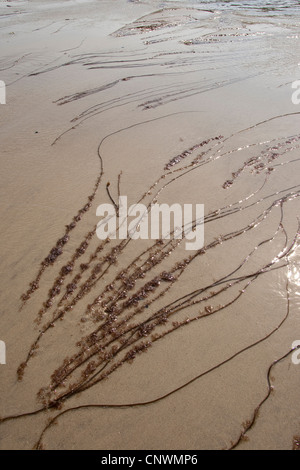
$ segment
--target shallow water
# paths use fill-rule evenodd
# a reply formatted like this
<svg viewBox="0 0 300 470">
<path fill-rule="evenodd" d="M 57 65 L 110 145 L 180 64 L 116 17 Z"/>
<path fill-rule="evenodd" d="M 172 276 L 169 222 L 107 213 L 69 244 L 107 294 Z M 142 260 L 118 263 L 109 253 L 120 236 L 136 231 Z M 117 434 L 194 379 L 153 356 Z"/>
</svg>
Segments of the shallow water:
<svg viewBox="0 0 300 470">
<path fill-rule="evenodd" d="M 0 105 L 1 131 L 1 292 L 0 339 L 6 342 L 8 364 L 0 366 L 1 418 L 41 412 L 0 423 L 0 448 L 31 448 L 37 444 L 46 448 L 161 449 L 218 449 L 236 447 L 242 449 L 293 449 L 293 437 L 299 435 L 299 367 L 292 363 L 292 343 L 299 339 L 299 106 L 292 104 L 292 83 L 299 78 L 299 2 L 174 2 L 122 1 L 14 2 L 0 4 L 1 61 L 0 77 L 7 85 L 7 105 Z M 117 199 L 119 192 L 134 202 L 199 203 L 205 204 L 205 252 L 187 252 L 182 244 L 127 240 L 123 247 L 115 240 L 102 247 L 94 232 L 97 205 Z M 63 400 L 61 411 L 51 409 Z M 47 422 L 58 415 L 57 426 Z"/>
</svg>

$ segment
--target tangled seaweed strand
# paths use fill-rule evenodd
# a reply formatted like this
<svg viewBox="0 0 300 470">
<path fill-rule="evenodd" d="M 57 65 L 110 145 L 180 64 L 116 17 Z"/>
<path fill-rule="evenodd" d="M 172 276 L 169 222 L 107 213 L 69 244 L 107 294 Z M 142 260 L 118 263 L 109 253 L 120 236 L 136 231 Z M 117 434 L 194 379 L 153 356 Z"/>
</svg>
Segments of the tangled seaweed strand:
<svg viewBox="0 0 300 470">
<path fill-rule="evenodd" d="M 102 263 L 98 263 L 92 271 L 91 275 L 88 279 L 85 284 L 83 284 L 75 298 L 61 310 L 54 314 L 52 319 L 42 330 L 39 336 L 29 352 L 26 361 L 20 365 L 18 372 L 19 379 L 23 377 L 24 370 L 30 358 L 34 356 L 38 343 L 41 338 L 49 329 L 53 327 L 55 322 L 62 319 L 67 311 L 72 310 L 78 301 L 91 290 L 91 289 L 103 276 L 107 271 L 107 270 L 99 276 L 97 277 L 102 268 L 104 262 L 110 261 L 110 266 L 116 261 L 116 255 L 120 253 L 125 246 L 126 248 L 126 242 L 121 242 L 119 246 L 115 248 L 113 248 L 110 254 L 102 260 Z M 39 315 L 41 316 L 49 306 L 52 306 L 53 297 L 59 293 L 64 279 L 59 278 L 50 291 L 50 296 L 44 305 L 44 309 L 40 311 Z M 81 277 L 79 273 L 67 287 L 66 292 L 58 305 L 58 308 L 77 288 L 77 284 Z M 132 290 L 137 279 L 141 277 L 141 274 L 144 278 L 146 271 L 141 273 L 140 268 L 134 278 L 132 277 L 126 281 Z M 139 296 L 147 297 L 146 295 L 140 292 L 133 298 L 128 301 L 124 305 L 123 310 L 129 307 L 129 301 L 132 305 L 139 302 Z M 63 275 L 72 270 L 74 263 L 74 256 L 69 264 L 62 268 L 62 273 Z M 86 241 L 81 244 L 81 249 L 76 251 L 75 256 L 84 252 L 87 246 Z M 103 243 L 97 249 L 95 254 L 91 255 L 90 261 L 95 258 L 97 253 L 103 249 Z M 227 240 L 220 238 L 218 242 L 207 248 L 211 248 Z M 210 217 L 216 215 L 220 216 L 220 212 L 209 215 L 206 219 L 206 222 L 211 221 Z M 152 269 L 159 261 L 153 262 L 153 255 L 150 264 Z M 128 289 L 126 292 L 123 285 L 122 295 L 124 299 L 127 295 Z M 160 280 L 153 279 L 151 282 L 157 283 L 156 287 L 160 286 Z M 104 295 L 102 294 L 95 300 L 94 305 L 99 303 L 99 299 Z M 192 257 L 189 261 L 185 260 L 186 267 L 193 259 Z M 114 315 L 110 315 L 110 322 L 115 320 Z M 194 146 L 194 150 L 203 145 L 203 141 L 200 145 Z M 83 265 L 84 271 L 89 266 L 90 262 L 87 265 Z M 171 182 L 176 181 L 180 176 L 172 179 Z M 155 286 L 150 286 L 150 290 L 155 290 Z M 159 191 L 160 193 L 166 186 L 165 184 Z M 92 237 L 95 233 L 94 231 L 90 233 Z M 115 313 L 112 309 L 109 313 L 111 314 Z M 196 255 L 203 254 L 202 250 Z M 110 286 L 109 290 L 113 290 L 113 286 Z M 178 270 L 178 267 L 174 267 L 175 271 Z M 172 272 L 168 274 L 172 277 Z M 172 250 L 167 253 L 168 256 Z M 115 336 L 117 336 L 115 330 L 114 332 Z M 240 233 L 244 233 L 243 229 Z M 94 337 L 94 332 L 91 336 Z M 141 199 L 142 199 L 146 196 L 144 195 Z M 105 305 L 101 304 L 103 308 Z M 165 257 L 163 256 L 160 261 Z M 251 224 L 249 228 L 252 228 Z M 113 309 L 112 305 L 110 308 Z"/>
<path fill-rule="evenodd" d="M 37 353 L 39 343 L 44 335 L 70 312 L 97 287 L 96 297 L 82 309 L 81 322 L 88 322 L 92 327 L 90 332 L 82 337 L 77 344 L 78 350 L 73 356 L 65 358 L 62 363 L 52 374 L 49 385 L 41 389 L 37 395 L 43 407 L 29 413 L 2 418 L 0 423 L 35 415 L 48 410 L 58 409 L 72 397 L 89 389 L 104 380 L 126 363 L 132 363 L 138 355 L 149 350 L 154 344 L 179 329 L 225 310 L 236 303 L 260 276 L 289 266 L 289 258 L 299 246 L 299 227 L 292 242 L 288 244 L 288 235 L 284 227 L 284 205 L 300 197 L 300 189 L 298 185 L 258 198 L 254 197 L 263 189 L 272 172 L 269 165 L 275 160 L 283 158 L 287 153 L 298 149 L 299 135 L 263 142 L 264 148 L 255 159 L 247 160 L 234 177 L 234 182 L 247 168 L 255 175 L 264 174 L 265 178 L 263 185 L 239 201 L 210 212 L 205 217 L 205 223 L 210 223 L 270 201 L 268 206 L 248 224 L 222 235 L 191 255 L 173 263 L 167 270 L 159 266 L 180 247 L 182 241 L 175 238 L 159 240 L 153 243 L 128 264 L 113 272 L 113 280 L 107 283 L 106 276 L 116 265 L 118 259 L 131 241 L 131 236 L 112 247 L 110 239 L 103 241 L 91 252 L 87 261 L 82 263 L 80 258 L 86 254 L 96 233 L 96 228 L 90 231 L 61 269 L 38 313 L 36 321 L 42 325 L 39 335 L 31 347 L 24 363 L 19 366 L 18 374 L 20 381 L 29 362 Z M 260 241 L 257 245 L 232 272 L 207 285 L 202 286 L 158 308 L 149 310 L 170 291 L 189 266 L 208 252 L 251 231 L 262 223 L 277 209 L 281 211 L 277 229 L 271 238 Z M 196 144 L 181 154 L 182 158 L 175 157 L 166 164 L 163 175 L 140 197 L 139 202 L 151 195 L 151 199 L 147 206 L 147 212 L 165 188 L 192 171 L 199 170 L 202 166 L 232 154 L 233 150 L 222 153 L 222 146 L 227 140 L 220 136 Z M 50 421 L 42 433 L 35 448 L 42 449 L 42 439 L 49 428 L 65 413 L 85 408 L 117 408 L 141 406 L 153 404 L 166 398 L 211 372 L 226 364 L 246 351 L 267 340 L 278 331 L 288 318 L 290 301 L 289 288 L 287 283 L 287 313 L 279 325 L 263 338 L 164 396 L 146 402 L 121 405 L 86 405 L 65 410 Z M 260 267 L 245 274 L 238 274 L 258 250 L 283 233 L 286 243 L 274 258 Z M 267 395 L 255 410 L 251 420 L 246 423 L 239 438 L 231 447 L 237 447 L 256 422 L 259 410 L 272 393 L 270 387 Z M 230 300 L 218 305 L 212 304 L 222 294 L 233 291 Z M 193 306 L 193 314 L 185 318 L 175 316 Z M 271 364 L 267 375 L 268 381 L 273 367 L 288 356 L 291 352 Z M 192 160 L 181 168 L 170 169 L 188 157 Z M 210 144 L 214 144 L 199 155 L 193 155 L 201 148 Z M 191 229 L 195 228 L 202 221 L 192 220 Z M 118 196 L 120 196 L 120 173 L 118 179 Z M 112 194 L 107 190 L 109 198 L 114 201 Z M 231 185 L 223 184 L 224 189 L 229 189 Z M 66 285 L 67 276 L 73 277 Z M 119 208 L 115 202 L 116 215 Z M 98 153 L 102 162 L 99 144 Z M 150 194 L 157 187 L 155 195 Z M 289 164 L 298 159 L 283 163 Z"/>
<path fill-rule="evenodd" d="M 110 404 L 100 404 L 82 405 L 65 410 L 57 415 L 55 418 L 51 419 L 40 435 L 40 437 L 33 448 L 35 450 L 44 450 L 43 439 L 50 428 L 58 423 L 58 420 L 67 414 L 82 410 L 111 409 L 122 409 L 140 407 L 152 405 L 162 401 L 179 392 L 204 377 L 208 374 L 213 372 L 232 361 L 245 352 L 261 343 L 270 337 L 272 335 L 268 335 L 267 337 L 240 351 L 226 360 L 207 371 L 195 377 L 191 380 L 164 395 L 152 400 L 138 403 L 120 404 L 116 405 Z M 254 411 L 253 414 L 252 420 L 246 423 L 245 427 L 236 443 L 232 444 L 227 450 L 235 450 L 245 438 L 246 433 L 253 428 L 259 415 L 259 412 L 271 395 L 274 387 L 271 384 L 271 374 L 276 365 L 282 362 L 296 350 L 300 348 L 299 346 L 298 348 L 290 350 L 280 358 L 273 362 L 270 366 L 267 373 L 267 378 L 268 390 L 266 395 Z M 299 438 L 294 436 L 293 450 L 299 450 Z M 276 328 L 275 332 L 279 330 Z"/>
</svg>

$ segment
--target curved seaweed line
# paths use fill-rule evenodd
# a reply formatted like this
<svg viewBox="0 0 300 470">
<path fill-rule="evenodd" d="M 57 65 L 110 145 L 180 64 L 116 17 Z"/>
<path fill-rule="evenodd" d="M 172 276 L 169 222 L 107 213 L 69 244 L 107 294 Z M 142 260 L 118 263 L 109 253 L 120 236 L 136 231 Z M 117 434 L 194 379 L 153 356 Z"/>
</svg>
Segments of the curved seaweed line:
<svg viewBox="0 0 300 470">
<path fill-rule="evenodd" d="M 70 392 L 68 392 L 57 399 L 57 403 L 61 400 L 63 401 L 78 393 L 80 393 L 91 387 L 98 384 L 102 380 L 100 376 L 100 378 L 94 382 L 93 381 L 94 378 L 101 373 L 104 368 L 111 362 L 109 360 L 95 375 L 86 382 L 82 383 Z M 257 275 L 266 273 L 272 268 L 273 262 L 268 265 L 255 273 L 251 275 L 245 276 L 245 280 L 251 278 L 255 280 Z M 290 248 L 285 247 L 285 249 L 279 257 L 278 255 L 278 260 L 288 256 L 297 242 L 298 236 L 298 231 L 293 242 Z M 116 354 L 117 354 L 125 348 L 126 348 L 126 343 L 118 350 Z M 128 343 L 129 341 L 129 346 L 131 345 L 130 340 L 134 335 L 136 331 L 134 331 L 129 338 Z M 224 307 L 225 308 L 240 298 L 240 294 L 234 301 Z M 171 334 L 175 329 L 170 331 Z M 244 292 L 242 290 L 241 294 Z M 91 381 L 92 383 L 88 385 Z M 163 338 L 164 336 L 160 337 Z M 175 311 L 176 313 L 176 308 Z"/>
<path fill-rule="evenodd" d="M 199 113 L 202 111 L 193 110 L 189 110 L 191 111 L 183 111 L 175 113 L 171 113 L 166 115 L 155 118 L 149 120 L 136 123 L 128 127 L 123 128 L 104 137 L 100 144 L 100 145 L 108 138 L 123 131 L 125 131 L 133 128 L 137 126 L 153 122 L 169 117 L 188 113 Z M 79 123 L 75 125 L 68 129 L 57 137 L 52 143 L 51 145 L 54 146 L 61 138 L 62 137 L 71 130 L 74 130 L 77 126 L 81 125 L 83 121 L 80 121 Z"/>
<path fill-rule="evenodd" d="M 195 296 L 195 292 L 191 293 L 171 303 L 164 307 L 165 309 L 181 301 L 179 306 L 174 307 L 176 313 L 176 309 L 183 310 L 181 309 L 187 308 L 182 306 L 186 303 L 186 301 L 182 302 L 186 297 L 190 297 L 187 302 L 191 302 L 192 298 L 203 293 L 203 292 L 209 288 L 215 287 L 220 284 L 227 279 L 229 282 L 228 278 L 240 269 L 244 265 L 259 246 L 261 246 L 269 240 L 265 240 L 267 241 L 260 243 L 256 249 L 251 253 L 246 258 L 238 268 L 230 274 L 224 278 L 215 283 L 214 285 L 206 287 L 205 289 L 200 289 Z M 245 280 L 255 276 L 260 273 L 265 273 L 271 268 L 274 263 L 270 263 L 270 264 L 253 274 L 246 276 L 240 280 Z M 285 249 L 287 248 L 287 235 L 282 225 L 283 215 L 283 208 L 281 203 L 281 217 L 278 228 L 275 233 L 273 240 L 281 228 L 283 230 L 286 236 L 286 240 Z M 153 320 L 160 313 L 162 309 L 149 319 L 145 321 L 142 325 L 144 325 Z M 284 249 L 281 254 L 278 259 L 282 259 L 284 255 Z M 83 390 L 81 386 L 80 386 L 78 391 L 84 391 L 85 387 L 83 384 Z M 104 369 L 108 365 L 110 361 L 104 365 Z M 296 239 L 292 246 L 288 251 L 289 252 L 293 247 Z M 133 336 L 135 332 L 135 327 L 133 326 L 134 331 Z M 172 311 L 172 307 L 169 311 L 170 312 Z M 233 279 L 235 281 L 239 279 Z M 195 304 L 193 301 L 193 305 Z M 121 349 L 123 349 L 123 345 Z M 102 368 L 100 372 L 103 370 Z M 191 298 L 192 293 L 193 295 Z"/>
<path fill-rule="evenodd" d="M 157 398 L 141 402 L 122 404 L 98 404 L 82 405 L 70 408 L 60 413 L 47 424 L 36 446 L 37 449 L 43 436 L 49 427 L 58 419 L 67 413 L 72 411 L 76 411 L 81 409 L 98 408 L 130 408 L 150 405 L 159 402 L 184 389 L 193 383 L 230 362 L 241 355 L 245 352 L 264 342 L 275 334 L 287 319 L 289 313 L 287 313 L 284 318 L 277 327 L 273 329 L 270 333 L 259 340 L 247 346 L 225 360 L 193 378 L 187 382 L 165 394 Z M 0 425 L 7 422 L 37 415 L 41 413 L 55 408 L 54 404 L 49 406 L 41 408 L 37 410 L 19 415 L 13 415 L 6 417 L 0 419 Z M 300 348 L 300 345 L 290 351 L 290 353 Z"/>
<path fill-rule="evenodd" d="M 260 410 L 270 397 L 274 389 L 274 388 L 271 384 L 271 373 L 273 369 L 276 365 L 284 360 L 297 350 L 300 350 L 300 346 L 292 349 L 288 351 L 285 355 L 278 359 L 274 361 L 270 366 L 267 373 L 267 378 L 268 390 L 266 395 L 255 409 L 252 416 L 251 420 L 246 424 L 245 428 L 241 433 L 238 439 L 228 450 L 234 450 L 244 441 L 246 437 L 246 433 L 250 431 L 255 425 L 259 416 Z"/>
<path fill-rule="evenodd" d="M 246 130 L 254 128 L 263 123 L 271 121 L 278 118 L 293 115 L 300 114 L 300 113 L 296 112 L 298 113 L 290 113 L 285 115 L 279 116 L 272 118 L 269 120 L 263 121 L 260 123 L 247 129 Z M 95 406 L 108 408 L 109 407 L 121 407 L 126 406 L 124 407 L 131 406 L 131 405 L 86 405 L 85 407 Z M 24 415 L 23 416 L 27 416 L 39 413 L 40 412 L 44 410 L 38 410 L 35 412 Z M 65 413 L 72 410 L 73 409 L 68 409 L 70 410 L 65 410 L 62 414 L 57 416 L 53 421 Z M 111 136 L 106 136 L 101 142 L 98 151 L 100 147 L 105 140 L 107 138 Z M 175 391 L 172 392 L 161 398 L 162 399 L 165 398 L 171 394 L 175 393 Z M 253 347 L 258 343 L 254 343 L 254 345 L 247 348 L 245 350 L 251 347 Z M 183 386 L 178 389 L 175 390 L 178 391 L 182 389 L 180 388 L 185 388 Z M 151 400 L 150 402 L 145 402 L 144 404 L 151 404 Z M 139 404 L 132 404 L 133 407 L 134 406 L 138 406 Z M 6 419 L 2 420 L 0 420 L 0 423 L 5 421 Z M 153 402 L 159 401 L 160 399 L 156 399 Z M 131 128 L 136 126 L 134 125 L 129 127 Z M 98 152 L 100 158 L 101 158 L 100 153 L 101 152 Z M 188 383 L 188 384 L 192 383 L 193 380 Z M 184 112 L 182 113 L 177 113 L 180 114 L 186 113 Z M 73 408 L 75 410 L 79 408 Z M 122 132 L 120 131 L 122 130 L 118 131 L 116 132 Z M 266 340 L 269 336 L 265 338 Z M 292 352 L 290 351 L 289 355 Z M 141 406 L 144 403 L 140 404 Z M 237 357 L 235 356 L 231 358 Z M 220 366 L 223 364 L 222 362 Z M 278 329 L 281 325 L 277 328 Z M 274 332 L 277 331 L 276 329 Z M 239 355 L 239 353 L 236 354 Z M 23 417 L 22 416 L 18 416 L 21 417 Z M 198 111 L 193 111 L 196 112 Z M 235 135 L 237 134 L 232 134 Z M 277 360 L 276 363 L 278 362 Z"/>
<path fill-rule="evenodd" d="M 146 90 L 127 95 L 121 98 L 116 98 L 109 101 L 110 107 L 103 109 L 97 110 L 97 109 L 93 112 L 86 110 L 81 113 L 82 115 L 76 117 L 71 120 L 71 122 L 80 121 L 76 124 L 75 124 L 58 136 L 52 144 L 53 145 L 62 137 L 66 134 L 72 130 L 74 130 L 81 125 L 86 121 L 99 115 L 111 110 L 131 104 L 135 102 L 139 102 L 142 96 L 140 96 L 132 101 L 132 99 L 124 103 L 120 104 L 121 103 L 113 105 L 113 104 L 128 97 L 133 97 L 133 94 L 137 96 L 143 94 Z M 198 91 L 192 93 L 192 89 L 188 90 L 188 89 L 177 92 L 178 98 L 170 99 L 169 101 L 165 101 L 164 104 L 167 104 L 172 101 L 186 98 L 200 94 L 209 92 L 217 88 L 222 88 L 237 82 L 247 80 L 254 77 L 252 76 L 248 76 L 243 78 L 238 78 L 226 81 L 221 83 L 215 84 L 203 90 L 202 85 L 198 87 Z M 103 103 L 91 107 L 95 108 L 103 106 Z M 181 94 L 191 93 L 188 95 L 180 98 Z M 140 104 L 139 106 L 144 106 L 144 104 Z M 150 109 L 154 109 L 153 105 Z M 167 85 L 167 90 L 169 87 Z M 159 95 L 157 99 L 161 96 Z"/>
<path fill-rule="evenodd" d="M 49 428 L 56 424 L 60 418 L 68 413 L 86 409 L 121 409 L 141 407 L 155 404 L 168 398 L 209 374 L 227 364 L 245 352 L 264 342 L 277 332 L 282 325 L 286 321 L 287 317 L 286 315 L 284 319 L 280 324 L 280 325 L 267 336 L 260 340 L 244 348 L 217 365 L 193 378 L 184 384 L 157 398 L 142 402 L 119 404 L 97 404 L 81 405 L 77 407 L 73 407 L 63 411 L 50 421 L 49 422 L 42 432 L 39 439 L 33 449 L 38 450 L 42 450 L 42 440 Z M 242 432 L 240 437 L 236 443 L 227 450 L 232 450 L 238 446 L 246 432 L 247 432 L 255 425 L 258 415 L 259 410 L 270 396 L 272 390 L 270 380 L 270 375 L 272 370 L 275 365 L 282 361 L 296 350 L 300 349 L 300 346 L 292 349 L 282 357 L 274 361 L 269 368 L 267 376 L 269 387 L 269 393 L 256 409 L 254 415 L 251 425 L 247 426 L 247 429 Z"/>
<path fill-rule="evenodd" d="M 47 326 L 45 330 L 42 331 L 44 332 L 40 334 L 37 341 L 41 338 L 44 333 L 45 332 L 50 328 L 53 323 L 54 322 L 50 321 Z M 281 218 L 279 226 L 274 236 L 276 236 L 276 234 L 278 231 L 281 225 L 283 216 L 283 210 L 281 205 Z M 32 355 L 32 350 L 31 348 L 30 352 L 27 357 L 26 364 L 27 364 L 29 360 Z M 62 312 L 60 312 L 58 316 L 55 321 L 61 318 Z M 271 207 L 272 208 L 276 206 L 275 202 L 274 202 Z M 166 306 L 166 308 L 173 304 L 174 304 L 174 302 L 169 305 Z M 190 293 L 186 296 L 185 297 L 189 296 L 192 294 Z M 195 292 L 191 293 L 193 294 L 195 294 Z M 100 275 L 103 276 L 103 273 Z M 33 344 L 36 346 L 36 343 Z M 229 274 L 227 277 L 230 276 Z M 129 241 L 126 242 L 129 243 Z M 202 292 L 202 290 L 199 291 Z M 198 295 L 197 293 L 196 295 Z M 178 299 L 177 300 L 178 302 Z"/>
<path fill-rule="evenodd" d="M 264 342 L 276 333 L 288 319 L 290 311 L 290 303 L 289 280 L 287 277 L 286 291 L 287 293 L 287 312 L 280 324 L 266 336 L 249 346 L 243 349 L 224 361 L 220 363 L 216 366 L 201 374 L 200 374 L 189 381 L 164 395 L 155 399 L 149 400 L 145 402 L 127 404 L 111 405 L 83 405 L 71 408 L 60 413 L 48 423 L 42 432 L 38 441 L 34 448 L 37 450 L 42 448 L 42 439 L 49 428 L 54 424 L 56 424 L 59 418 L 70 412 L 84 409 L 115 408 L 130 408 L 144 406 L 156 403 L 165 399 L 185 388 L 201 378 L 226 364 L 242 354 L 243 353 Z M 275 365 L 282 361 L 294 351 L 300 348 L 300 346 L 298 346 L 289 351 L 289 352 L 279 359 L 274 361 L 269 368 L 267 373 L 268 387 L 268 393 L 255 410 L 252 419 L 241 433 L 239 439 L 233 444 L 229 450 L 232 450 L 236 448 L 244 438 L 246 433 L 255 425 L 258 415 L 260 409 L 270 396 L 272 391 L 272 388 L 270 380 L 270 375 L 272 370 Z"/>
<path fill-rule="evenodd" d="M 110 137 L 112 135 L 109 135 L 107 136 L 100 142 L 98 150 L 99 157 L 101 158 L 100 152 L 100 148 L 103 143 L 105 140 L 105 139 Z M 130 127 L 130 128 L 134 127 L 137 125 L 133 125 L 131 126 Z M 121 130 L 115 132 L 118 132 L 116 133 L 123 131 Z"/>
</svg>

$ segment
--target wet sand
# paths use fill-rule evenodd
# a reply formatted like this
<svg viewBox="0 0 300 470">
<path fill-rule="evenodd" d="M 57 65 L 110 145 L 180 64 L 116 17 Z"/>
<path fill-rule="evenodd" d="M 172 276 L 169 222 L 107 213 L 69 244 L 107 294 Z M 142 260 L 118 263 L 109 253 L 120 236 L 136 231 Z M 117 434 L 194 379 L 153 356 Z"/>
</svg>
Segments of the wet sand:
<svg viewBox="0 0 300 470">
<path fill-rule="evenodd" d="M 33 1 L 0 3 L 1 62 L 0 77 L 7 86 L 7 105 L 0 105 L 1 171 L 1 271 L 0 338 L 7 346 L 7 365 L 0 365 L 0 449 L 162 449 L 292 449 L 300 432 L 299 405 L 300 366 L 292 363 L 292 343 L 300 339 L 299 326 L 299 118 L 300 108 L 292 103 L 292 83 L 299 78 L 298 11 L 293 2 L 278 2 L 272 11 L 258 1 L 259 8 L 233 7 L 216 3 L 96 1 Z M 107 182 L 111 196 L 126 195 L 130 203 L 205 204 L 205 250 L 197 252 L 185 251 L 184 243 L 135 240 L 113 240 L 103 247 L 93 231 L 99 220 L 95 211 L 99 204 L 110 203 Z"/>
</svg>

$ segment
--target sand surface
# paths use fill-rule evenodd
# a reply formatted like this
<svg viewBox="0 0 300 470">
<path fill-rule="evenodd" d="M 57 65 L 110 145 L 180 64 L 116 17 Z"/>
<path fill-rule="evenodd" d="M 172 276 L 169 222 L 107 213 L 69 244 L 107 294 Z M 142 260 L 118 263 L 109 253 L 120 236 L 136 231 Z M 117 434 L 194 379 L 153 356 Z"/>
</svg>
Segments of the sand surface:
<svg viewBox="0 0 300 470">
<path fill-rule="evenodd" d="M 17 417 L 0 422 L 0 449 L 31 449 L 36 445 L 48 449 L 229 449 L 292 449 L 294 437 L 300 434 L 300 366 L 292 363 L 292 344 L 300 339 L 299 158 L 299 106 L 292 103 L 292 83 L 299 79 L 299 6 L 296 1 L 276 1 L 271 9 L 264 1 L 239 3 L 132 1 L 118 0 L 0 1 L 0 79 L 6 83 L 6 105 L 0 105 L 1 173 L 1 266 L 0 339 L 6 343 L 7 365 L 0 365 L 0 418 Z M 205 204 L 205 250 L 190 252 L 175 241 L 113 240 L 103 245 L 93 231 L 99 220 L 95 211 L 100 204 L 111 203 L 108 192 L 116 202 L 119 192 L 131 203 Z M 18 376 L 16 371 L 25 360 L 26 366 Z"/>
</svg>

